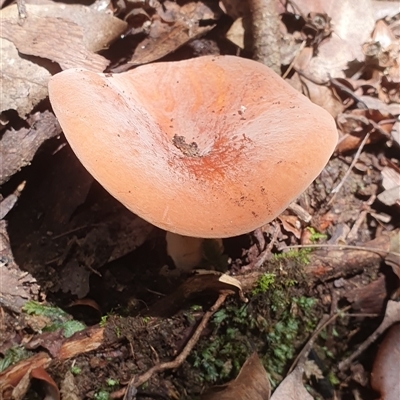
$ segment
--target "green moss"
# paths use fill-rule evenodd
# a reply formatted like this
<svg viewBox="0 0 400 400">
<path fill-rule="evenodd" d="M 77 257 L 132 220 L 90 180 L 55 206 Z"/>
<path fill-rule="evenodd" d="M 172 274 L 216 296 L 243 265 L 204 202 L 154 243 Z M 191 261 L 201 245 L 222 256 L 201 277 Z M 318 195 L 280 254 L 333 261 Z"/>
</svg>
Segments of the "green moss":
<svg viewBox="0 0 400 400">
<path fill-rule="evenodd" d="M 305 248 L 301 249 L 291 249 L 286 252 L 281 253 L 273 255 L 272 262 L 278 263 L 284 261 L 294 261 L 300 265 L 308 265 L 310 262 L 309 256 L 312 251 L 312 249 L 308 248 Z"/>
<path fill-rule="evenodd" d="M 6 351 L 3 358 L 1 359 L 0 360 L 0 372 L 1 372 L 10 366 L 31 356 L 32 354 L 33 353 L 27 350 L 22 346 L 13 346 Z"/>
<path fill-rule="evenodd" d="M 252 295 L 256 295 L 261 293 L 265 293 L 268 290 L 274 285 L 276 276 L 274 273 L 264 273 L 258 280 L 255 287 L 252 292 Z"/>
<path fill-rule="evenodd" d="M 29 301 L 22 307 L 22 311 L 30 315 L 41 316 L 48 318 L 49 324 L 42 330 L 45 331 L 50 332 L 61 329 L 65 338 L 71 337 L 75 333 L 81 331 L 87 327 L 84 324 L 78 321 L 71 319 L 71 316 L 58 307 L 49 306 L 41 304 L 35 301 Z"/>
<path fill-rule="evenodd" d="M 312 227 L 307 227 L 306 230 L 310 232 L 310 235 L 309 240 L 314 243 L 315 243 L 322 239 L 323 240 L 327 239 L 327 235 L 323 234 L 322 234 L 317 231 Z"/>
<path fill-rule="evenodd" d="M 110 399 L 110 395 L 108 391 L 104 390 L 98 390 L 94 395 L 94 399 L 97 400 L 108 400 Z"/>
<path fill-rule="evenodd" d="M 273 384 L 278 382 L 286 371 L 288 365 L 295 356 L 298 349 L 315 327 L 318 319 L 316 309 L 317 303 L 315 299 L 306 296 L 296 295 L 296 279 L 288 274 L 281 275 L 277 272 L 264 274 L 259 280 L 247 304 L 228 303 L 225 308 L 218 310 L 212 318 L 212 335 L 200 343 L 192 354 L 191 359 L 193 365 L 199 369 L 199 379 L 211 383 L 221 383 L 236 376 L 244 362 L 253 351 L 257 351 L 270 375 Z"/>
<path fill-rule="evenodd" d="M 81 368 L 75 365 L 74 365 L 72 366 L 71 366 L 70 370 L 72 374 L 76 376 L 80 374 L 82 372 Z"/>
</svg>

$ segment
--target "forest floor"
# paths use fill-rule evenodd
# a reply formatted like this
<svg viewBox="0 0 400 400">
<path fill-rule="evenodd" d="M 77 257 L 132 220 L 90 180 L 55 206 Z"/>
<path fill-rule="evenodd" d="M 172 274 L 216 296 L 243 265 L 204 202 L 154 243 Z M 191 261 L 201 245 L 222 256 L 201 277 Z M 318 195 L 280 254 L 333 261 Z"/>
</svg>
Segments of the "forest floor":
<svg viewBox="0 0 400 400">
<path fill-rule="evenodd" d="M 355 399 L 395 398 L 400 392 L 398 369 L 399 364 L 400 280 L 400 16 L 397 2 L 340 0 L 252 1 L 153 1 L 121 2 L 100 1 L 72 5 L 47 1 L 20 3 L 19 16 L 16 4 L 2 9 L 2 62 L 10 60 L 4 68 L 3 86 L 0 143 L 1 170 L 0 221 L 0 399 L 199 399 L 203 400 L 246 399 Z M 206 55 L 232 55 L 256 59 L 278 71 L 289 83 L 335 117 L 340 142 L 326 167 L 312 185 L 277 219 L 248 234 L 222 240 L 222 245 L 210 239 L 203 242 L 203 260 L 193 272 L 177 268 L 167 252 L 165 232 L 131 213 L 95 181 L 72 152 L 53 113 L 46 93 L 49 76 L 69 67 L 91 68 L 98 72 L 117 73 L 151 62 L 182 60 Z"/>
</svg>

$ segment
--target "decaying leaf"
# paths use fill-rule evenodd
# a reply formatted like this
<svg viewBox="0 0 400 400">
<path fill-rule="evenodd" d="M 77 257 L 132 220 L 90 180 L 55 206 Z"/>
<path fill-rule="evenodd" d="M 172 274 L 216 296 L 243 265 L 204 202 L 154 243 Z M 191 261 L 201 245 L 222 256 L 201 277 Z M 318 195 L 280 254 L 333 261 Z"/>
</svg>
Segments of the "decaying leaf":
<svg viewBox="0 0 400 400">
<path fill-rule="evenodd" d="M 331 37 L 323 41 L 318 47 L 318 54 L 309 61 L 307 68 L 302 68 L 302 72 L 313 81 L 320 82 L 327 82 L 330 77 L 344 77 L 344 69 L 346 69 L 348 63 L 354 60 L 362 61 L 365 57 L 361 49 L 362 44 L 369 40 L 371 34 L 375 23 L 373 7 L 370 0 L 364 1 L 361 8 L 360 4 L 351 0 L 295 0 L 296 10 L 300 10 L 305 17 L 311 13 L 322 13 L 327 15 L 331 19 L 331 23 L 333 30 Z"/>
<path fill-rule="evenodd" d="M 34 106 L 47 96 L 47 82 L 52 73 L 56 72 L 56 68 L 49 60 L 58 62 L 63 69 L 73 67 L 84 67 L 91 70 L 102 71 L 108 64 L 108 60 L 94 53 L 105 48 L 126 30 L 127 24 L 123 21 L 105 12 L 99 12 L 85 6 L 52 3 L 40 5 L 26 5 L 27 17 L 21 25 L 16 4 L 14 4 L 0 11 L 1 32 L 0 30 L 1 71 L 2 99 L 0 112 L 10 109 L 15 109 L 23 119 L 31 110 Z M 28 57 L 21 57 L 19 53 L 26 55 L 41 57 L 39 59 Z"/>
<path fill-rule="evenodd" d="M 212 24 L 201 26 L 200 21 L 205 20 L 209 21 L 217 18 L 214 11 L 201 2 L 192 2 L 181 6 L 171 1 L 164 1 L 162 7 L 157 8 L 157 14 L 154 15 L 149 34 L 137 47 L 133 56 L 129 63 L 135 65 L 143 64 L 151 62 L 161 58 L 174 51 L 189 41 L 207 32 L 213 28 Z"/>
<path fill-rule="evenodd" d="M 288 375 L 278 387 L 272 395 L 271 400 L 313 400 L 312 396 L 310 395 L 304 387 L 302 378 L 303 374 L 302 368 L 298 367 L 292 372 Z"/>
<path fill-rule="evenodd" d="M 46 397 L 44 398 L 47 400 L 60 400 L 60 393 L 57 385 L 52 378 L 43 367 L 39 367 L 31 370 L 31 378 L 35 379 L 40 381 Z"/>
<path fill-rule="evenodd" d="M 0 141 L 0 157 L 2 161 L 2 165 L 0 171 L 0 185 L 9 180 L 9 178 L 31 162 L 36 152 L 44 141 L 60 134 L 61 134 L 61 128 L 55 116 L 49 110 L 42 113 L 38 113 L 35 117 L 36 121 L 33 121 L 30 128 L 23 127 L 17 131 L 11 128 L 5 131 Z M 14 90 L 19 91 L 19 87 L 15 86 Z M 34 106 L 31 102 L 29 106 Z M 12 85 L 19 85 L 15 83 Z"/>
<path fill-rule="evenodd" d="M 269 400 L 271 389 L 268 375 L 263 366 L 257 354 L 258 353 L 253 353 L 246 361 L 243 365 L 236 379 L 225 385 L 213 387 L 202 396 L 200 400 Z"/>
<path fill-rule="evenodd" d="M 0 113 L 9 110 L 16 110 L 20 117 L 24 118 L 33 108 L 37 104 L 47 96 L 47 83 L 52 74 L 49 71 L 43 64 L 39 64 L 27 58 L 21 58 L 16 47 L 11 41 L 0 38 L 0 71 L 1 69 L 0 84 L 2 89 L 0 107 Z M 8 164 L 2 163 L 5 168 Z M 0 173 L 3 175 L 3 168 Z"/>
<path fill-rule="evenodd" d="M 397 203 L 400 207 L 400 172 L 393 168 L 389 166 L 383 168 L 381 172 L 382 176 L 382 184 L 384 191 L 380 193 L 377 197 L 379 201 L 388 206 L 391 206 Z"/>
<path fill-rule="evenodd" d="M 28 273 L 22 272 L 15 263 L 7 231 L 7 226 L 6 221 L 0 219 L 0 295 L 0 306 L 10 310 L 16 313 L 20 313 L 23 305 L 33 297 L 31 293 L 27 288 L 28 286 L 32 290 L 38 290 L 38 286 L 35 279 Z"/>
<path fill-rule="evenodd" d="M 101 56 L 91 52 L 83 45 L 83 29 L 78 25 L 70 20 L 51 17 L 46 17 L 31 15 L 26 19 L 23 25 L 20 25 L 18 15 L 15 8 L 13 13 L 7 8 L 1 13 L 2 37 L 14 43 L 20 53 L 49 59 L 60 64 L 62 69 L 81 67 L 94 71 L 103 71 L 108 64 L 108 60 Z"/>
<path fill-rule="evenodd" d="M 371 378 L 371 384 L 374 389 L 381 394 L 381 399 L 388 400 L 398 400 L 400 393 L 400 324 L 395 324 L 387 332 L 383 341 L 380 346 L 374 362 Z"/>
<path fill-rule="evenodd" d="M 26 376 L 27 382 L 29 385 L 29 375 L 32 370 L 39 367 L 45 368 L 49 365 L 51 361 L 51 357 L 43 352 L 41 352 L 8 368 L 0 374 L 0 398 L 8 399 L 12 398 L 11 394 L 24 377 Z M 25 389 L 27 389 L 25 382 L 21 382 Z M 21 388 L 21 392 L 23 391 Z"/>
</svg>

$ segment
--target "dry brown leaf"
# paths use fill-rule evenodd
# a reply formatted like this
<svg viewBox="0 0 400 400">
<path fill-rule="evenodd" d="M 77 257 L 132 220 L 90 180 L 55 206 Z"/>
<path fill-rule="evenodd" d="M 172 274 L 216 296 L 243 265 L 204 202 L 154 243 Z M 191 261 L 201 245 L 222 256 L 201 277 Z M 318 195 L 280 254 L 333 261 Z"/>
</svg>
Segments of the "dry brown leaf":
<svg viewBox="0 0 400 400">
<path fill-rule="evenodd" d="M 30 163 L 38 149 L 44 141 L 60 134 L 61 134 L 61 129 L 57 120 L 54 115 L 49 110 L 42 113 L 35 114 L 36 120 L 29 129 L 24 127 L 17 131 L 10 129 L 6 130 L 0 140 L 0 157 L 2 161 L 2 167 L 0 170 L 0 184 L 4 183 L 22 168 Z M 13 86 L 16 91 L 20 90 L 18 83 L 14 81 Z M 29 81 L 25 79 L 21 81 L 21 87 L 26 82 L 29 87 Z M 31 102 L 29 106 L 34 106 Z"/>
<path fill-rule="evenodd" d="M 302 368 L 298 367 L 292 372 L 288 375 L 278 387 L 273 394 L 270 400 L 314 400 L 304 387 L 302 378 L 303 374 Z"/>
<path fill-rule="evenodd" d="M 365 58 L 361 50 L 361 45 L 369 40 L 371 34 L 375 24 L 374 11 L 371 0 L 365 0 L 361 3 L 353 0 L 293 0 L 297 8 L 305 16 L 311 13 L 326 13 L 331 19 L 331 23 L 334 30 L 334 35 L 340 38 L 343 42 L 345 48 L 341 48 L 336 49 L 337 52 L 350 50 L 354 57 L 360 61 Z"/>
<path fill-rule="evenodd" d="M 27 4 L 26 6 L 28 17 L 24 23 L 28 21 L 30 17 L 53 18 L 70 21 L 79 26 L 82 30 L 82 40 L 86 49 L 92 52 L 97 52 L 106 48 L 125 31 L 128 27 L 127 23 L 113 16 L 108 11 L 98 11 L 90 7 L 74 4 L 70 4 L 50 2 L 49 3 L 36 5 L 32 4 Z M 16 5 L 12 5 L 3 10 L 3 17 L 8 19 L 18 17 L 18 13 Z"/>
<path fill-rule="evenodd" d="M 40 381 L 42 385 L 41 385 L 45 394 L 45 400 L 60 400 L 60 393 L 57 385 L 55 382 L 42 366 L 31 370 L 31 378 L 33 378 Z"/>
<path fill-rule="evenodd" d="M 329 77 L 344 77 L 343 69 L 346 69 L 348 63 L 354 60 L 360 61 L 364 60 L 364 55 L 362 51 L 362 44 L 369 40 L 375 23 L 372 4 L 370 0 L 363 1 L 362 6 L 361 3 L 350 0 L 295 0 L 296 9 L 301 11 L 304 16 L 312 12 L 321 13 L 326 13 L 331 19 L 331 23 L 333 27 L 333 32 L 332 36 L 321 43 L 318 48 L 318 55 L 312 58 L 306 68 L 303 67 L 301 71 L 308 77 L 317 82 L 327 82 Z"/>
<path fill-rule="evenodd" d="M 81 5 L 54 4 L 41 5 L 26 5 L 28 17 L 24 20 L 23 24 L 20 23 L 16 4 L 10 6 L 1 11 L 0 15 L 2 27 L 1 36 L 13 42 L 21 53 L 46 58 L 59 63 L 63 69 L 74 67 L 82 67 L 97 71 L 103 71 L 108 64 L 108 60 L 101 56 L 93 53 L 105 48 L 126 30 L 128 24 L 106 13 L 97 11 Z"/>
<path fill-rule="evenodd" d="M 246 30 L 248 30 L 249 23 L 249 19 L 247 18 L 239 18 L 234 21 L 234 22 L 228 31 L 225 37 L 237 46 L 242 49 L 249 48 L 249 44 L 245 42 L 245 34 Z"/>
<path fill-rule="evenodd" d="M 297 216 L 291 215 L 287 215 L 283 214 L 278 217 L 278 218 L 281 222 L 284 230 L 291 233 L 298 239 L 300 239 L 302 231 L 301 227 L 301 223 Z"/>
<path fill-rule="evenodd" d="M 35 279 L 31 274 L 21 271 L 15 263 L 8 235 L 6 221 L 0 219 L 0 286 L 1 290 L 0 303 L 1 306 L 18 314 L 26 301 L 34 299 L 31 292 L 39 289 Z M 27 288 L 30 288 L 30 292 Z"/>
<path fill-rule="evenodd" d="M 32 369 L 41 367 L 45 368 L 49 365 L 51 361 L 51 357 L 45 353 L 41 352 L 25 360 L 19 362 L 11 366 L 2 372 L 0 374 L 0 398 L 8 399 L 11 398 L 11 393 L 18 385 L 25 376 L 29 377 L 30 372 Z M 25 386 L 24 382 L 21 386 Z"/>
<path fill-rule="evenodd" d="M 393 168 L 386 166 L 381 170 L 382 178 L 382 185 L 385 190 L 376 197 L 384 204 L 388 206 L 391 206 L 397 203 L 400 207 L 400 173 Z"/>
<path fill-rule="evenodd" d="M 143 40 L 137 47 L 129 63 L 134 65 L 145 64 L 161 58 L 174 51 L 189 41 L 194 39 L 204 34 L 213 28 L 213 25 L 200 26 L 199 22 L 202 20 L 211 20 L 217 17 L 213 11 L 203 3 L 199 2 L 193 2 L 185 4 L 181 7 L 170 1 L 163 2 L 164 11 L 161 7 L 157 9 L 158 13 L 153 18 L 148 37 Z"/>
<path fill-rule="evenodd" d="M 371 378 L 371 384 L 373 388 L 381 394 L 381 399 L 390 400 L 398 400 L 400 393 L 400 324 L 394 324 L 386 334 L 384 339 L 380 346 L 374 362 Z"/>
<path fill-rule="evenodd" d="M 103 71 L 109 63 L 107 59 L 91 52 L 83 46 L 83 31 L 81 27 L 69 20 L 50 17 L 39 17 L 32 15 L 24 21 L 23 26 L 19 24 L 18 16 L 4 18 L 2 15 L 2 37 L 13 42 L 19 51 L 24 54 L 46 58 L 59 63 L 62 69 L 80 67 L 99 72 Z"/>
<path fill-rule="evenodd" d="M 201 398 L 201 400 L 269 400 L 271 390 L 268 375 L 263 366 L 257 354 L 258 353 L 253 353 L 246 361 L 243 365 L 236 379 L 223 386 L 215 386 L 205 393 Z"/>
<path fill-rule="evenodd" d="M 47 83 L 52 74 L 49 71 L 45 66 L 26 58 L 21 58 L 16 47 L 11 41 L 0 38 L 0 68 L 1 72 L 0 81 L 0 85 L 2 89 L 1 98 L 0 113 L 9 110 L 16 110 L 20 117 L 24 118 L 33 108 L 37 104 L 47 96 Z"/>
</svg>

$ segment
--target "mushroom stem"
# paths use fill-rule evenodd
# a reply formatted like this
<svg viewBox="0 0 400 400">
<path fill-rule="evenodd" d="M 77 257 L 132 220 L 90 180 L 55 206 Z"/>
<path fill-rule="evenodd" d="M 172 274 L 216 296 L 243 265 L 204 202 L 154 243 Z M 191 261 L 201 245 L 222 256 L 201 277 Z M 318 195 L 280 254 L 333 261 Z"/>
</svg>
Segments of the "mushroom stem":
<svg viewBox="0 0 400 400">
<path fill-rule="evenodd" d="M 195 267 L 199 265 L 203 257 L 203 245 L 204 239 L 185 236 L 167 231 L 166 233 L 167 251 L 168 255 L 172 258 L 176 267 L 183 272 L 187 272 L 191 270 Z"/>
</svg>

